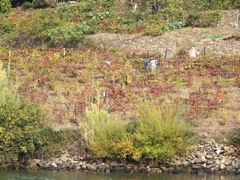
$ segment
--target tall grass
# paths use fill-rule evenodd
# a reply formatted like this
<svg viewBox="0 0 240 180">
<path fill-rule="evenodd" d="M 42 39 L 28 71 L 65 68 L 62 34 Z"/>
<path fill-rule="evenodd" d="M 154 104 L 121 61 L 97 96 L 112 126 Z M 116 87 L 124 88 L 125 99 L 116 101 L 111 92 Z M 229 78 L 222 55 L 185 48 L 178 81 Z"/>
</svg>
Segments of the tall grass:
<svg viewBox="0 0 240 180">
<path fill-rule="evenodd" d="M 83 123 L 81 128 L 85 142 L 90 151 L 96 155 L 98 157 L 104 157 L 113 158 L 117 156 L 117 155 L 114 149 L 114 144 L 118 143 L 124 136 L 126 132 L 125 124 L 121 121 L 117 121 L 113 118 L 111 118 L 108 112 L 99 108 L 99 106 L 95 104 L 91 104 L 89 108 L 87 108 L 86 113 L 86 119 Z"/>
<path fill-rule="evenodd" d="M 190 131 L 187 125 L 183 119 L 184 111 L 180 106 L 176 107 L 175 105 L 169 104 L 163 105 L 160 107 L 156 107 L 153 103 L 149 102 L 145 102 L 141 104 L 139 109 L 140 115 L 139 119 L 135 123 L 135 127 L 132 132 L 133 139 L 135 147 L 141 149 L 141 159 L 153 159 L 164 160 L 172 157 L 175 155 L 184 153 L 190 145 L 194 142 L 193 135 Z"/>
<path fill-rule="evenodd" d="M 8 70 L 6 74 L 6 72 L 3 68 L 3 65 L 0 61 L 0 98 L 0 106 L 5 106 L 8 101 L 15 102 L 19 102 L 20 100 L 18 92 L 18 88 L 17 85 L 15 85 L 11 84 L 10 79 L 10 60 L 8 64 Z"/>
<path fill-rule="evenodd" d="M 137 160 L 165 160 L 174 156 L 175 155 L 183 154 L 194 142 L 194 138 L 193 133 L 189 130 L 188 126 L 183 119 L 184 112 L 182 108 L 178 108 L 173 105 L 162 105 L 161 107 L 157 107 L 151 102 L 146 101 L 141 104 L 139 108 L 139 118 L 128 124 L 120 120 L 112 119 L 106 111 L 99 108 L 99 106 L 95 104 L 91 104 L 90 108 L 86 109 L 86 119 L 81 128 L 86 144 L 90 151 L 98 157 L 117 158 L 123 158 Z"/>
</svg>

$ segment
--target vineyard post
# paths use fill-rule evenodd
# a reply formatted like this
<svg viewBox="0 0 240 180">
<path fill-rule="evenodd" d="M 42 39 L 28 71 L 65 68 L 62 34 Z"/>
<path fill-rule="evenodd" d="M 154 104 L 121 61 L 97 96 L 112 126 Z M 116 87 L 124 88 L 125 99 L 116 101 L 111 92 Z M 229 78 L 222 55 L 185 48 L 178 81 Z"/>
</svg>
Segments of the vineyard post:
<svg viewBox="0 0 240 180">
<path fill-rule="evenodd" d="M 84 62 L 84 58 L 82 58 L 82 65 L 84 66 L 85 65 Z"/>
<path fill-rule="evenodd" d="M 104 91 L 103 94 L 104 100 L 103 98 L 103 103 L 106 104 L 106 91 Z"/>
<path fill-rule="evenodd" d="M 74 112 L 74 119 L 76 122 L 77 112 L 77 103 L 75 101 Z"/>
<path fill-rule="evenodd" d="M 136 17 L 136 28 L 138 28 L 138 25 L 139 19 L 140 18 Z"/>
<path fill-rule="evenodd" d="M 210 74 L 211 84 L 211 89 L 213 85 L 213 83 L 212 74 L 211 76 Z"/>
<path fill-rule="evenodd" d="M 206 55 L 206 47 L 204 45 L 203 51 L 203 55 Z"/>
<path fill-rule="evenodd" d="M 44 86 L 42 82 L 41 81 L 41 85 L 42 97 L 42 102 L 44 102 Z"/>
<path fill-rule="evenodd" d="M 164 60 L 166 60 L 167 59 L 168 49 L 165 49 L 164 52 Z"/>
</svg>

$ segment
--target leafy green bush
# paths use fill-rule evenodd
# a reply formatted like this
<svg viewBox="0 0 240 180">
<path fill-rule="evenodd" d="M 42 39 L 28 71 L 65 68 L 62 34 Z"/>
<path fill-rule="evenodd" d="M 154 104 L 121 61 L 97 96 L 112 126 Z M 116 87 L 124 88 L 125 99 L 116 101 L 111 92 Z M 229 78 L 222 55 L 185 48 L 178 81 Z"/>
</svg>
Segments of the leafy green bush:
<svg viewBox="0 0 240 180">
<path fill-rule="evenodd" d="M 10 0 L 0 0 L 0 13 L 4 13 L 2 14 L 6 13 L 10 13 L 11 11 L 11 4 Z"/>
<path fill-rule="evenodd" d="M 232 133 L 228 135 L 229 143 L 230 145 L 234 145 L 237 149 L 238 147 L 238 152 L 240 152 L 240 129 L 239 128 L 237 129 Z"/>
<path fill-rule="evenodd" d="M 166 31 L 169 30 L 168 27 L 168 25 L 164 23 L 155 23 L 157 24 L 152 24 L 147 26 L 144 33 L 145 33 L 145 35 L 159 36 L 163 34 L 165 30 Z"/>
<path fill-rule="evenodd" d="M 13 25 L 13 24 L 5 19 L 1 21 L 0 22 L 0 32 L 2 35 L 6 33 L 8 33 L 12 31 L 14 26 Z"/>
<path fill-rule="evenodd" d="M 162 105 L 159 109 L 149 102 L 146 102 L 140 105 L 140 118 L 134 123 L 134 127 L 131 131 L 135 148 L 141 150 L 139 154 L 139 159 L 151 159 L 164 160 L 172 157 L 178 154 L 184 153 L 189 146 L 193 143 L 193 133 L 191 133 L 186 124 L 182 119 L 184 113 L 183 109 L 180 108 L 173 105 Z"/>
<path fill-rule="evenodd" d="M 197 12 L 193 11 L 195 12 L 190 13 L 187 18 L 186 23 L 188 26 L 199 27 L 206 27 L 215 26 L 218 21 L 221 20 L 222 16 L 220 12 L 218 11 L 209 11 L 201 12 Z"/>
<path fill-rule="evenodd" d="M 63 22 L 57 17 L 51 9 L 45 9 L 41 10 L 36 10 L 31 12 L 31 18 L 22 18 L 17 22 L 15 30 L 18 34 L 18 37 L 22 39 L 22 40 L 27 39 L 29 40 L 30 39 L 37 41 L 38 43 L 42 43 L 47 41 L 48 39 L 48 34 L 50 29 L 55 28 L 62 25 Z"/>
<path fill-rule="evenodd" d="M 23 10 L 27 10 L 28 9 L 33 8 L 33 3 L 27 1 L 23 3 L 21 7 L 22 7 Z"/>
<path fill-rule="evenodd" d="M 184 153 L 187 149 L 194 141 L 193 133 L 188 128 L 188 127 L 182 119 L 183 111 L 175 106 L 163 106 L 159 109 L 149 102 L 144 102 L 140 108 L 140 116 L 138 120 L 134 121 L 127 125 L 121 120 L 116 121 L 110 118 L 107 112 L 99 109 L 97 105 L 92 105 L 90 109 L 87 109 L 86 114 L 87 118 L 81 129 L 83 134 L 84 139 L 90 151 L 98 157 L 117 158 L 124 158 L 136 160 L 165 160 L 179 154 Z"/>
<path fill-rule="evenodd" d="M 76 14 L 77 13 L 81 13 L 88 12 L 93 10 L 92 7 L 92 2 L 87 1 L 83 1 L 75 4 L 70 5 L 69 8 L 69 12 L 72 13 Z"/>
<path fill-rule="evenodd" d="M 36 8 L 42 8 L 51 7 L 55 7 L 56 5 L 56 1 L 54 0 L 33 0 L 33 7 Z"/>
<path fill-rule="evenodd" d="M 93 34 L 94 32 L 92 28 L 91 30 L 91 27 L 85 24 L 81 24 L 69 23 L 63 26 L 57 27 L 49 30 L 48 36 L 50 37 L 50 44 L 53 45 L 63 45 L 65 46 L 72 45 L 77 42 L 81 39 L 83 34 Z"/>
<path fill-rule="evenodd" d="M 36 105 L 28 103 L 24 101 L 20 101 L 20 99 L 17 91 L 17 87 L 11 84 L 9 80 L 9 75 L 6 74 L 5 71 L 0 68 L 1 77 L 0 82 L 0 97 L 1 95 L 0 108 L 0 159 L 2 161 L 13 162 L 17 161 L 20 154 L 29 155 L 33 153 L 34 149 L 34 145 L 33 143 L 39 128 L 40 114 L 40 108 Z"/>
<path fill-rule="evenodd" d="M 40 113 L 40 108 L 36 105 L 25 102 L 8 102 L 8 103 L 0 107 L 0 136 L 1 140 L 0 145 L 0 154 L 4 156 L 5 161 L 10 162 L 14 162 L 18 160 L 19 156 L 31 156 L 35 149 L 34 142 L 36 137 L 39 129 Z"/>
<path fill-rule="evenodd" d="M 34 144 L 35 147 L 34 156 L 38 158 L 49 158 L 49 157 L 58 155 L 65 150 L 67 144 L 70 140 L 70 135 L 72 134 L 66 131 L 56 131 L 51 128 L 44 128 L 40 130 L 35 139 Z"/>
<path fill-rule="evenodd" d="M 180 22 L 169 23 L 168 26 L 169 30 L 172 30 L 181 28 L 185 26 L 185 22 L 182 21 Z"/>
<path fill-rule="evenodd" d="M 110 119 L 109 113 L 104 110 L 99 109 L 98 105 L 94 104 L 92 104 L 86 111 L 86 119 L 83 123 L 81 130 L 82 133 L 87 146 L 91 152 L 95 154 L 98 157 L 104 157 L 113 158 L 117 157 L 117 153 L 114 150 L 114 144 L 119 142 L 124 137 L 125 133 L 125 124 L 120 122 L 118 122 L 112 119 Z"/>
<path fill-rule="evenodd" d="M 26 101 L 20 99 L 17 90 L 17 86 L 11 84 L 9 79 L 10 69 L 10 63 L 8 66 L 8 74 L 0 67 L 0 131 L 0 164 L 5 162 L 10 163 L 14 163 L 22 158 L 26 158 L 36 156 L 47 157 L 58 154 L 60 152 L 65 148 L 69 136 L 67 132 L 55 131 L 49 128 L 46 128 L 46 124 L 44 124 L 42 116 L 42 111 L 39 105 L 30 103 Z"/>
</svg>

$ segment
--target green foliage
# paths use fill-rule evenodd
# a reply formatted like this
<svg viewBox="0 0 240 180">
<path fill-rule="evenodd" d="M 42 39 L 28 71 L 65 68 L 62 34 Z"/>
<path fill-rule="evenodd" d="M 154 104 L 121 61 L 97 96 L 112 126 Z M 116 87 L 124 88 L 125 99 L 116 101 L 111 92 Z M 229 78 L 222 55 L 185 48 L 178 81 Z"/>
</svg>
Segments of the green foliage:
<svg viewBox="0 0 240 180">
<path fill-rule="evenodd" d="M 214 35 L 208 36 L 204 36 L 203 39 L 214 39 L 212 40 L 222 38 L 225 36 L 216 34 Z"/>
<path fill-rule="evenodd" d="M 193 9 L 197 11 L 216 10 L 227 9 L 235 9 L 239 8 L 240 5 L 239 0 L 213 0 L 209 1 L 195 0 L 185 0 L 184 7 L 185 10 L 193 10 Z"/>
<path fill-rule="evenodd" d="M 22 7 L 23 10 L 26 10 L 34 7 L 33 4 L 34 3 L 28 2 L 24 2 L 21 7 Z"/>
<path fill-rule="evenodd" d="M 70 133 L 66 131 L 58 131 L 54 130 L 51 128 L 43 128 L 45 129 L 41 129 L 39 133 L 37 134 L 36 139 L 34 142 L 35 147 L 34 156 L 38 158 L 49 158 L 49 157 L 58 155 L 65 150 L 67 144 L 71 139 L 71 133 Z"/>
<path fill-rule="evenodd" d="M 175 155 L 183 153 L 193 142 L 193 134 L 190 132 L 182 118 L 184 111 L 180 108 L 173 105 L 162 105 L 159 109 L 149 102 L 146 102 L 140 105 L 140 118 L 135 122 L 134 129 L 132 129 L 132 134 L 135 147 L 136 148 L 141 150 L 140 154 L 142 155 L 138 158 L 145 159 L 153 159 L 164 160 L 172 157 Z"/>
<path fill-rule="evenodd" d="M 0 0 L 0 13 L 4 13 L 2 14 L 6 13 L 10 13 L 11 11 L 11 4 L 10 0 Z"/>
<path fill-rule="evenodd" d="M 40 110 L 38 106 L 33 104 L 30 104 L 26 102 L 9 102 L 3 106 L 0 106 L 0 136 L 1 140 L 0 145 L 0 154 L 4 155 L 5 161 L 10 162 L 17 161 L 20 155 L 30 156 L 34 152 L 35 148 L 34 145 L 34 141 L 39 130 Z"/>
<path fill-rule="evenodd" d="M 169 30 L 179 29 L 185 26 L 185 22 L 181 22 L 183 21 L 179 22 L 169 23 L 168 26 Z"/>
<path fill-rule="evenodd" d="M 56 0 L 33 0 L 32 4 L 33 2 L 33 7 L 36 8 L 42 8 L 51 7 L 55 7 L 56 3 Z"/>
<path fill-rule="evenodd" d="M 12 85 L 9 80 L 9 75 L 4 74 L 4 70 L 1 70 L 0 89 L 0 94 L 1 98 L 0 107 L 0 156 L 2 156 L 1 161 L 14 162 L 18 160 L 20 154 L 29 155 L 33 153 L 34 149 L 34 145 L 33 143 L 39 128 L 40 114 L 40 108 L 36 105 L 28 103 L 24 101 L 20 101 L 16 86 Z"/>
<path fill-rule="evenodd" d="M 76 14 L 78 13 L 82 13 L 89 12 L 93 10 L 92 2 L 86 1 L 81 1 L 81 2 L 74 4 L 70 5 L 69 8 L 69 12 L 72 13 Z"/>
<path fill-rule="evenodd" d="M 218 11 L 209 11 L 201 12 L 197 12 L 193 11 L 195 12 L 190 13 L 187 19 L 186 24 L 190 26 L 197 27 L 204 27 L 215 26 L 218 21 L 221 20 L 222 16 L 220 12 Z"/>
<path fill-rule="evenodd" d="M 164 23 L 158 23 L 156 24 L 152 24 L 147 26 L 145 30 L 145 35 L 159 36 L 163 34 L 165 30 L 166 32 L 168 29 L 168 25 Z"/>
<path fill-rule="evenodd" d="M 149 35 L 157 36 L 161 35 L 166 31 L 173 30 L 177 28 L 181 28 L 185 25 L 184 21 L 188 26 L 201 27 L 206 27 L 215 25 L 221 18 L 219 11 L 207 11 L 205 10 L 214 9 L 228 8 L 236 7 L 237 2 L 233 0 L 224 1 L 220 0 L 206 2 L 199 0 L 195 1 L 191 0 L 186 1 L 164 0 L 160 0 L 152 1 L 148 0 L 126 1 L 126 3 L 121 2 L 102 0 L 104 1 L 93 1 L 95 0 L 82 1 L 82 0 L 77 3 L 55 9 L 45 9 L 28 11 L 13 24 L 16 24 L 16 28 L 12 28 L 11 24 L 5 23 L 9 21 L 0 21 L 3 26 L 0 26 L 1 30 L 3 31 L 2 36 L 5 42 L 28 42 L 41 45 L 42 44 L 50 41 L 50 45 L 57 45 L 61 46 L 63 45 L 72 46 L 85 34 L 100 32 L 127 33 L 142 33 Z M 53 0 L 36 0 L 32 2 L 37 7 L 45 7 L 50 4 L 54 4 Z M 31 3 L 25 2 L 22 7 L 24 9 L 33 7 Z M 136 2 L 138 6 L 134 11 L 133 8 Z M 119 11 L 120 7 L 124 10 Z"/>
<path fill-rule="evenodd" d="M 184 153 L 193 142 L 193 135 L 190 131 L 185 123 L 182 119 L 183 111 L 175 106 L 164 106 L 160 109 L 157 109 L 151 102 L 144 102 L 140 108 L 140 116 L 138 120 L 134 121 L 128 125 L 121 121 L 116 121 L 110 117 L 106 111 L 99 109 L 97 105 L 92 104 L 90 109 L 86 109 L 86 116 L 87 118 L 82 127 L 82 131 L 84 139 L 90 151 L 98 157 L 117 158 L 125 158 L 137 160 L 151 159 L 152 160 L 165 160 L 179 154 Z"/>
<path fill-rule="evenodd" d="M 86 110 L 86 120 L 83 122 L 81 130 L 82 133 L 87 146 L 97 157 L 104 157 L 113 158 L 117 156 L 117 152 L 114 151 L 114 145 L 118 143 L 124 136 L 125 134 L 125 125 L 124 123 L 120 121 L 120 122 L 110 118 L 109 113 L 104 110 L 100 109 L 98 105 L 94 104 L 90 104 L 92 105 Z"/>
<path fill-rule="evenodd" d="M 50 37 L 50 44 L 53 45 L 63 45 L 68 46 L 66 45 L 71 45 L 77 42 L 81 39 L 83 34 L 91 34 L 94 32 L 91 28 L 90 26 L 83 24 L 68 23 L 60 27 L 57 27 L 49 30 L 48 36 Z"/>
<path fill-rule="evenodd" d="M 0 65 L 0 98 L 0 106 L 2 107 L 6 105 L 6 104 L 10 102 L 10 103 L 14 103 L 14 102 L 18 103 L 20 100 L 18 93 L 18 87 L 16 85 L 12 85 L 10 82 L 9 78 L 10 70 L 10 63 L 9 61 L 8 68 L 8 75 L 2 68 L 3 64 L 1 62 Z"/>
<path fill-rule="evenodd" d="M 82 37 L 83 33 L 79 27 L 81 25 L 71 24 L 67 24 L 60 27 L 57 27 L 49 30 L 48 36 L 50 37 L 50 43 L 53 45 L 61 44 L 64 45 L 74 44 L 76 42 Z"/>
<path fill-rule="evenodd" d="M 50 29 L 55 28 L 62 25 L 62 21 L 56 17 L 56 16 L 52 10 L 50 9 L 46 9 L 42 10 L 36 10 L 31 13 L 31 18 L 23 18 L 18 21 L 15 29 L 18 34 L 19 38 L 24 39 L 32 39 L 37 40 L 41 42 L 43 42 L 47 40 L 49 32 Z"/>
<path fill-rule="evenodd" d="M 238 152 L 240 152 L 240 130 L 238 127 L 234 132 L 228 135 L 229 143 L 229 144 L 234 146 L 234 147 L 238 148 Z"/>
<path fill-rule="evenodd" d="M 8 69 L 8 74 L 0 67 L 0 97 L 1 95 L 0 104 L 0 162 L 3 163 L 3 162 L 14 163 L 22 158 L 33 157 L 34 155 L 43 157 L 47 157 L 58 154 L 60 152 L 65 148 L 67 140 L 69 140 L 68 136 L 66 132 L 59 131 L 57 132 L 49 128 L 45 128 L 42 116 L 42 111 L 39 105 L 20 100 L 16 86 L 10 83 L 9 77 L 10 71 L 10 63 Z"/>
</svg>

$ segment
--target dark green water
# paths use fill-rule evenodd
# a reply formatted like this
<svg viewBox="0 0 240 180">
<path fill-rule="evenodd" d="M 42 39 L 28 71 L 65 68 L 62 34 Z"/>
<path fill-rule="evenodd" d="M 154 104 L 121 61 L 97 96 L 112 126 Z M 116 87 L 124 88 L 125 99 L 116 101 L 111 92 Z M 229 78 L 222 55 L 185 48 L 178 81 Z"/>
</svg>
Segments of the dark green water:
<svg viewBox="0 0 240 180">
<path fill-rule="evenodd" d="M 103 173 L 81 172 L 58 171 L 0 171 L 0 180 L 127 180 L 162 180 L 240 180 L 240 175 L 210 175 L 182 174 L 134 174 L 112 173 L 107 173 L 109 174 Z"/>
</svg>

